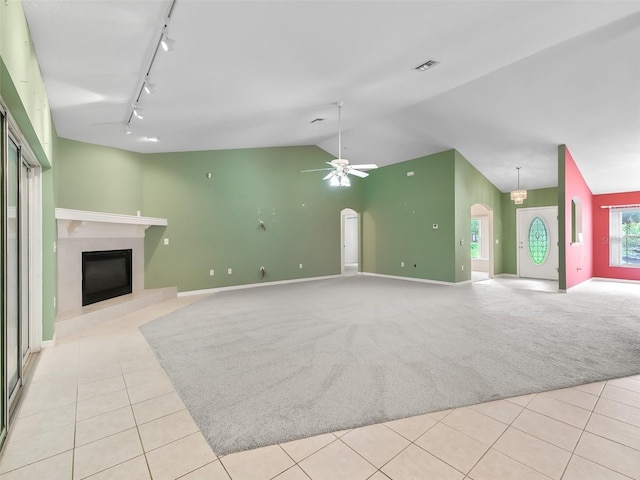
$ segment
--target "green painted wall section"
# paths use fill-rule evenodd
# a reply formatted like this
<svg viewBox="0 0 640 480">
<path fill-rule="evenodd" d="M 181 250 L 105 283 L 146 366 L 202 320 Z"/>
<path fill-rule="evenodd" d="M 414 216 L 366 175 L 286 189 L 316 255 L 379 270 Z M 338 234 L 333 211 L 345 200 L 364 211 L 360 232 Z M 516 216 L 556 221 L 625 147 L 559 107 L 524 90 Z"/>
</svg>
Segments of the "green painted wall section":
<svg viewBox="0 0 640 480">
<path fill-rule="evenodd" d="M 53 251 L 53 244 L 56 238 L 56 229 L 54 211 L 54 186 L 52 166 L 54 162 L 54 151 L 57 136 L 53 124 L 47 96 L 22 6 L 19 1 L 0 2 L 0 95 L 12 118 L 17 125 L 42 168 L 42 251 L 43 271 L 42 282 L 43 302 L 41 316 L 43 332 L 43 340 L 50 340 L 53 336 L 53 328 L 55 316 L 54 298 L 57 290 L 56 277 L 56 256 Z"/>
<path fill-rule="evenodd" d="M 330 187 L 322 178 L 325 172 L 299 173 L 303 169 L 323 168 L 332 157 L 318 147 L 287 147 L 146 155 L 143 160 L 144 216 L 168 218 L 168 228 L 153 227 L 147 230 L 145 241 L 146 270 L 145 275 L 147 288 L 177 285 L 179 291 L 191 291 L 217 287 L 340 274 L 340 212 L 344 207 L 360 211 L 360 179 L 353 178 L 351 188 Z M 258 269 L 265 266 L 267 274 L 263 280 Z M 259 220 L 264 221 L 265 229 L 260 228 Z M 164 245 L 163 238 L 169 238 L 169 245 Z M 215 275 L 209 276 L 209 269 L 214 269 Z M 232 268 L 232 275 L 227 274 L 227 268 Z"/>
<path fill-rule="evenodd" d="M 482 204 L 493 212 L 493 256 L 494 274 L 502 273 L 503 267 L 503 260 L 501 244 L 503 235 L 501 192 L 490 182 L 458 152 L 454 151 L 455 157 L 455 282 L 467 281 L 471 279 L 471 207 L 475 204 Z M 500 241 L 496 246 L 495 240 Z"/>
<path fill-rule="evenodd" d="M 503 230 L 502 247 L 503 269 L 503 273 L 510 274 L 517 274 L 517 239 L 516 210 L 520 208 L 528 208 L 550 206 L 558 206 L 558 187 L 551 187 L 541 189 L 528 190 L 527 194 L 527 198 L 522 205 L 515 205 L 511 199 L 509 192 L 502 194 L 502 200 L 503 212 L 502 216 Z"/>
<path fill-rule="evenodd" d="M 455 230 L 454 180 L 455 174 L 455 152 L 452 150 L 380 168 L 371 172 L 364 185 L 364 211 L 362 225 L 363 237 L 362 268 L 365 272 L 449 282 L 455 282 L 454 264 L 455 260 L 454 234 Z M 439 228 L 435 231 L 432 224 L 438 224 Z M 407 176 L 407 172 L 414 172 L 414 176 Z"/>
<path fill-rule="evenodd" d="M 11 114 L 28 140 L 31 148 L 43 167 L 51 166 L 53 155 L 53 139 L 55 134 L 47 96 L 25 15 L 20 1 L 12 0 L 0 2 L 0 57 L 3 63 L 0 73 L 0 95 L 9 106 Z"/>
<path fill-rule="evenodd" d="M 56 207 L 83 210 L 134 215 L 143 209 L 142 178 L 143 172 L 142 159 L 143 155 L 133 152 L 69 140 L 60 138 L 58 142 L 56 162 Z"/>
<path fill-rule="evenodd" d="M 558 216 L 559 258 L 559 284 L 558 286 L 560 291 L 566 291 L 567 287 L 567 256 L 566 247 L 567 243 L 566 238 L 566 218 L 567 214 L 565 206 L 566 188 L 566 145 L 558 145 L 558 189 L 556 197 L 556 201 L 558 206 Z"/>
</svg>

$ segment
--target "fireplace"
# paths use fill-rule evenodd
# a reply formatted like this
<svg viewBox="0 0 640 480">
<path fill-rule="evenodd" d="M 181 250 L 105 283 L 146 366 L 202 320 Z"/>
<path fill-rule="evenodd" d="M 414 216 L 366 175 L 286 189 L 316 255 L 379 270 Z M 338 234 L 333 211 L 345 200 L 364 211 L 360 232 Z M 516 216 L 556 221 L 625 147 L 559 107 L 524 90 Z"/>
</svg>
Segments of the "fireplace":
<svg viewBox="0 0 640 480">
<path fill-rule="evenodd" d="M 132 293 L 132 249 L 119 250 L 87 251 L 82 252 L 82 305 L 85 306 L 119 296 Z"/>
</svg>

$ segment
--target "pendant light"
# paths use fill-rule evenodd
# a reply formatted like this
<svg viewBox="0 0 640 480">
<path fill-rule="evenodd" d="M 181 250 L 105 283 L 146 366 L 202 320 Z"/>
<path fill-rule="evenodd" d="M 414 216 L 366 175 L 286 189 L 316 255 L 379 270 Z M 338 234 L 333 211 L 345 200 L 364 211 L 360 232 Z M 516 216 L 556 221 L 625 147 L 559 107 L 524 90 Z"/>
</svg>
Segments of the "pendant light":
<svg viewBox="0 0 640 480">
<path fill-rule="evenodd" d="M 527 190 L 520 189 L 520 174 L 519 172 L 521 167 L 516 167 L 518 177 L 517 190 L 511 191 L 510 196 L 511 194 L 511 200 L 513 200 L 514 204 L 518 205 L 522 204 L 527 197 Z"/>
</svg>

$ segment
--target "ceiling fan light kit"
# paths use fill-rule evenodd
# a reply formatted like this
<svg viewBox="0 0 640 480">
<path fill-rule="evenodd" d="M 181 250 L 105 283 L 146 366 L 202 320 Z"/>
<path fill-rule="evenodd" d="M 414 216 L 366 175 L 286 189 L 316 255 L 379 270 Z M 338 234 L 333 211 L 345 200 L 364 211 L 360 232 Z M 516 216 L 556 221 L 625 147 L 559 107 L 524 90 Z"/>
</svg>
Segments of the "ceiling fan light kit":
<svg viewBox="0 0 640 480">
<path fill-rule="evenodd" d="M 376 164 L 372 164 L 350 165 L 348 160 L 341 158 L 342 145 L 341 140 L 341 109 L 344 103 L 341 101 L 336 102 L 338 109 L 338 158 L 326 163 L 331 167 L 329 168 L 314 169 L 308 170 L 304 170 L 301 172 L 330 171 L 322 180 L 329 180 L 329 186 L 337 186 L 348 187 L 352 185 L 348 176 L 350 174 L 362 178 L 366 177 L 370 174 L 362 170 L 369 170 L 378 168 Z"/>
</svg>

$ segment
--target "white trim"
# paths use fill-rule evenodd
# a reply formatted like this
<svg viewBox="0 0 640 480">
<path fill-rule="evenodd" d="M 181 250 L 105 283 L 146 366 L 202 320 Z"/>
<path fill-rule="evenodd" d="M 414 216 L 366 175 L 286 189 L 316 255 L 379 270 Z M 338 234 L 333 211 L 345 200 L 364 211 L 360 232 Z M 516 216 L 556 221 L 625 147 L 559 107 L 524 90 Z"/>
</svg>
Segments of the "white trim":
<svg viewBox="0 0 640 480">
<path fill-rule="evenodd" d="M 588 280 L 595 280 L 599 281 L 612 282 L 625 283 L 640 284 L 640 280 L 622 279 L 613 278 L 601 277 L 592 277 L 592 278 Z"/>
<path fill-rule="evenodd" d="M 30 336 L 29 343 L 32 351 L 39 351 L 42 347 L 43 315 L 43 244 L 42 237 L 43 233 L 42 222 L 42 171 L 41 166 L 31 167 L 32 176 L 29 180 L 29 212 L 30 230 L 29 234 L 30 244 L 29 279 L 30 301 L 29 311 L 30 317 Z"/>
<path fill-rule="evenodd" d="M 223 287 L 219 287 L 208 289 L 180 292 L 176 295 L 179 297 L 184 297 L 198 295 L 211 294 L 224 291 L 238 290 L 245 289 L 278 285 L 296 283 L 335 278 L 340 278 L 342 275 L 329 275 L 325 276 L 311 277 L 304 278 L 269 282 L 238 285 Z"/>
<path fill-rule="evenodd" d="M 55 347 L 56 335 L 54 334 L 53 338 L 50 340 L 42 341 L 40 346 L 41 350 L 43 350 L 53 348 Z"/>
<path fill-rule="evenodd" d="M 112 223 L 137 225 L 146 226 L 167 226 L 168 222 L 166 218 L 147 217 L 99 212 L 86 211 L 61 208 L 55 208 L 55 218 L 58 220 L 66 220 L 86 222 Z"/>
<path fill-rule="evenodd" d="M 372 273 L 366 272 L 362 272 L 362 275 L 369 276 L 402 280 L 417 282 L 449 286 L 459 286 L 472 283 L 471 279 L 460 282 L 447 282 L 434 280 L 409 277 L 391 275 Z"/>
</svg>

